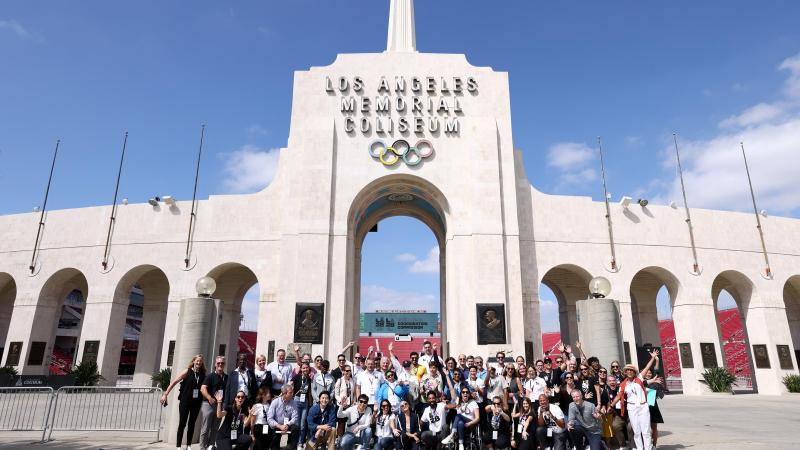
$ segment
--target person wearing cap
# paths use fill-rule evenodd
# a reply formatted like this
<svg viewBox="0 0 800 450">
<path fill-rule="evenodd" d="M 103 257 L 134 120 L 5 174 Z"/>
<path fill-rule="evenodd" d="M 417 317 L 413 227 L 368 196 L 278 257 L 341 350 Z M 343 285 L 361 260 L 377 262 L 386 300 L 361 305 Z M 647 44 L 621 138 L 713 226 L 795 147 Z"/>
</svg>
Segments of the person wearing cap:
<svg viewBox="0 0 800 450">
<path fill-rule="evenodd" d="M 643 374 L 649 370 L 658 357 L 658 349 L 650 352 L 651 358 L 640 374 L 634 365 L 628 363 L 623 370 L 626 377 L 620 385 L 618 395 L 610 402 L 610 407 L 614 407 L 618 402 L 622 402 L 621 415 L 627 417 L 633 431 L 634 439 L 637 450 L 652 450 L 650 415 L 647 399 L 647 391 L 643 379 Z"/>
</svg>

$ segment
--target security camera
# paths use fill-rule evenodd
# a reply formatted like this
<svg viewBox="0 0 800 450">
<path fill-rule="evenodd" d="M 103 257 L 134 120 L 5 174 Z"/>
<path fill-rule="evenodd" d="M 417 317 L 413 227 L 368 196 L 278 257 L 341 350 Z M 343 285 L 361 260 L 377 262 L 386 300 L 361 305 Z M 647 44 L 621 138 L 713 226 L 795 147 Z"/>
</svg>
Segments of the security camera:
<svg viewBox="0 0 800 450">
<path fill-rule="evenodd" d="M 154 207 L 157 207 L 159 203 L 159 197 L 154 197 L 156 198 L 150 198 L 148 201 L 149 204 Z"/>
<path fill-rule="evenodd" d="M 632 198 L 628 196 L 623 196 L 620 200 L 619 204 L 624 208 L 627 209 L 630 204 L 632 200 Z"/>
</svg>

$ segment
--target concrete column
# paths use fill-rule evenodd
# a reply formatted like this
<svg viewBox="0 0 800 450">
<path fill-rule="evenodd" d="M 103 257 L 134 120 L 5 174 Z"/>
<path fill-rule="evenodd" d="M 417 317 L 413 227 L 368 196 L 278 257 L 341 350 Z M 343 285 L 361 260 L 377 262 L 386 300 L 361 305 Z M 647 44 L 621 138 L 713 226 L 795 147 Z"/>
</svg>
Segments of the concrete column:
<svg viewBox="0 0 800 450">
<path fill-rule="evenodd" d="M 716 313 L 707 286 L 689 286 L 685 284 L 679 295 L 675 300 L 672 313 L 677 343 L 680 348 L 680 343 L 690 343 L 694 368 L 681 368 L 683 390 L 686 395 L 698 395 L 709 392 L 707 386 L 703 381 L 702 375 L 704 371 L 700 343 L 713 343 L 718 365 L 723 366 L 724 360 L 717 328 Z"/>
<path fill-rule="evenodd" d="M 180 302 L 180 318 L 178 324 L 178 334 L 179 338 L 176 343 L 173 378 L 183 370 L 194 355 L 200 354 L 207 355 L 213 354 L 212 349 L 216 347 L 217 343 L 215 339 L 218 335 L 221 306 L 221 301 L 209 298 L 186 298 Z M 169 406 L 166 428 L 166 438 L 168 443 L 175 444 L 176 440 L 178 421 L 178 388 L 173 390 L 168 402 Z M 206 358 L 206 362 L 214 361 L 210 358 Z"/>
<path fill-rule="evenodd" d="M 163 368 L 160 364 L 164 337 L 166 314 L 166 303 L 145 303 L 143 310 L 142 326 L 139 338 L 134 377 L 132 382 L 136 386 L 152 386 L 151 375 Z"/>
<path fill-rule="evenodd" d="M 756 386 L 759 394 L 772 395 L 777 395 L 785 393 L 786 389 L 781 380 L 786 374 L 797 373 L 797 367 L 793 370 L 781 370 L 778 358 L 777 344 L 791 345 L 791 336 L 786 319 L 785 310 L 779 307 L 761 306 L 755 306 L 751 303 L 744 321 L 747 333 L 748 353 L 752 359 Z M 765 345 L 770 368 L 757 368 L 756 362 L 753 345 Z"/>
<path fill-rule="evenodd" d="M 126 296 L 115 297 L 101 294 L 96 295 L 93 293 L 87 301 L 81 322 L 82 331 L 75 362 L 81 362 L 86 341 L 99 341 L 99 349 L 97 357 L 97 364 L 99 372 L 104 379 L 100 384 L 114 386 L 118 376 L 118 369 L 129 300 Z M 92 325 L 85 327 L 87 323 Z"/>
<path fill-rule="evenodd" d="M 601 362 L 608 364 L 613 360 L 623 361 L 624 357 L 620 319 L 619 306 L 616 300 L 605 298 L 580 300 L 576 302 L 579 336 L 584 352 L 588 355 L 596 356 Z"/>
</svg>

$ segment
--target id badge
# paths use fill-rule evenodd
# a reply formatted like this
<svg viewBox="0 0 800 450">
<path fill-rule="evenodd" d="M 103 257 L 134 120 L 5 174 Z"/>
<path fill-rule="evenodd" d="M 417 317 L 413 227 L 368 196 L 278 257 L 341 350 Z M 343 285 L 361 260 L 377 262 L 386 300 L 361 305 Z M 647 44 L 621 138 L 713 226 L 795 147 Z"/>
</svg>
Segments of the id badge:
<svg viewBox="0 0 800 450">
<path fill-rule="evenodd" d="M 519 423 L 521 424 L 518 424 L 517 429 L 517 433 L 521 434 L 523 431 L 523 424 Z"/>
<path fill-rule="evenodd" d="M 285 417 L 284 420 L 284 425 L 288 425 L 290 420 L 290 418 Z"/>
<path fill-rule="evenodd" d="M 550 427 L 548 427 L 547 432 L 547 437 L 552 437 L 553 435 L 553 429 Z"/>
<path fill-rule="evenodd" d="M 615 407 L 617 410 L 621 410 L 621 404 L 622 406 L 621 402 L 617 402 L 619 403 L 616 403 Z"/>
<path fill-rule="evenodd" d="M 231 440 L 237 440 L 238 433 L 237 430 L 233 429 L 232 431 L 231 429 Z"/>
<path fill-rule="evenodd" d="M 498 438 L 498 432 L 497 430 L 493 430 L 492 433 L 492 440 L 495 440 L 495 442 Z"/>
<path fill-rule="evenodd" d="M 269 426 L 266 424 L 265 423 L 262 427 L 262 434 L 267 435 L 269 431 Z"/>
<path fill-rule="evenodd" d="M 192 396 L 193 399 L 195 399 L 199 398 L 199 389 L 193 389 Z"/>
</svg>

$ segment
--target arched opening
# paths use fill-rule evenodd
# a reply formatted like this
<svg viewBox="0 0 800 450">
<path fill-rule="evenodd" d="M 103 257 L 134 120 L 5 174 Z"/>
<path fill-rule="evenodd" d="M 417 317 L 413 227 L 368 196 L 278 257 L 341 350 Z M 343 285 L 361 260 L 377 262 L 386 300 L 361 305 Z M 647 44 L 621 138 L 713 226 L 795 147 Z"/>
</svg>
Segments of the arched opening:
<svg viewBox="0 0 800 450">
<path fill-rule="evenodd" d="M 13 278 L 8 273 L 0 273 L 0 361 L 3 361 L 6 355 L 5 346 L 12 315 L 14 304 L 16 297 L 16 284 Z"/>
<path fill-rule="evenodd" d="M 719 274 L 712 284 L 712 296 L 714 303 L 720 345 L 722 352 L 724 365 L 737 379 L 733 389 L 740 391 L 757 391 L 755 374 L 746 325 L 748 308 L 753 291 L 753 284 L 746 276 L 736 271 L 726 271 Z"/>
<path fill-rule="evenodd" d="M 386 340 L 395 335 L 409 335 L 411 341 L 399 341 L 395 348 L 398 358 L 406 358 L 411 351 L 421 349 L 424 338 L 436 338 L 436 329 L 442 342 L 447 342 L 446 331 L 441 324 L 446 324 L 447 309 L 445 284 L 446 264 L 446 224 L 448 205 L 441 192 L 428 182 L 418 177 L 407 175 L 392 175 L 375 181 L 363 189 L 356 197 L 351 208 L 348 227 L 352 245 L 348 249 L 354 263 L 349 269 L 348 298 L 349 311 L 345 311 L 345 339 L 349 336 L 356 337 L 364 334 L 361 347 L 375 344 L 375 337 L 379 334 Z M 365 321 L 361 321 L 362 308 L 366 314 L 379 310 L 402 310 L 402 313 L 380 317 L 376 315 L 365 316 Z M 394 242 L 383 256 L 372 243 L 383 239 Z M 427 284 L 426 292 L 418 292 L 408 286 L 422 281 Z M 382 273 L 379 264 L 391 263 L 395 270 Z M 412 282 L 403 282 L 404 277 L 415 277 Z M 386 342 L 381 344 L 381 351 L 386 352 Z M 412 316 L 410 311 L 428 315 Z M 391 282 L 385 278 L 388 274 L 393 278 Z M 385 290 L 387 284 L 395 288 Z M 385 300 L 392 295 L 391 303 Z M 408 247 L 411 242 L 418 247 Z M 367 253 L 362 250 L 369 245 Z M 410 322 L 425 322 L 416 325 Z"/>
<path fill-rule="evenodd" d="M 788 323 L 792 341 L 792 345 L 796 364 L 800 359 L 800 275 L 795 275 L 788 279 L 784 286 L 783 295 L 786 311 Z M 798 368 L 795 364 L 795 371 Z"/>
<path fill-rule="evenodd" d="M 226 263 L 213 268 L 207 275 L 215 280 L 217 287 L 213 297 L 223 300 L 223 314 L 218 341 L 217 355 L 222 355 L 231 360 L 235 359 L 240 349 L 240 328 L 245 321 L 249 326 L 257 330 L 258 314 L 258 307 L 255 308 L 255 315 L 250 318 L 250 311 L 247 318 L 243 318 L 243 304 L 246 294 L 258 284 L 258 280 L 254 272 L 246 266 L 238 263 Z M 248 346 L 242 345 L 242 350 L 248 352 L 249 364 L 254 366 L 255 354 L 255 341 L 248 351 Z M 258 338 L 255 332 L 251 336 L 248 331 L 248 336 L 254 339 Z M 256 299 L 261 296 L 255 291 Z M 253 299 L 247 304 L 252 307 Z M 251 300 L 255 294 L 250 292 Z M 206 357 L 210 360 L 212 356 Z"/>
<path fill-rule="evenodd" d="M 110 361 L 110 367 L 117 366 L 117 386 L 137 385 L 151 386 L 151 374 L 160 369 L 164 333 L 169 293 L 170 288 L 168 279 L 162 270 L 152 265 L 142 265 L 132 269 L 122 277 L 115 291 L 115 301 L 124 306 L 124 323 L 119 324 L 122 336 L 117 337 L 120 343 L 118 362 Z M 113 358 L 117 356 L 110 354 L 106 357 Z"/>
<path fill-rule="evenodd" d="M 243 296 L 241 309 L 237 352 L 248 354 L 248 359 L 249 363 L 254 365 L 258 339 L 258 321 L 260 302 L 260 286 L 256 282 Z"/>
<path fill-rule="evenodd" d="M 88 284 L 86 278 L 78 269 L 66 268 L 55 272 L 45 283 L 40 292 L 33 323 L 41 325 L 32 329 L 26 357 L 24 362 L 25 372 L 31 374 L 43 374 L 48 372 L 58 374 L 68 373 L 76 362 L 82 324 L 82 320 L 88 294 Z"/>
<path fill-rule="evenodd" d="M 396 216 L 381 220 L 365 237 L 361 247 L 360 330 L 359 344 L 362 349 L 375 345 L 382 353 L 386 353 L 389 342 L 394 342 L 395 335 L 408 335 L 408 340 L 397 341 L 394 345 L 394 353 L 402 360 L 408 358 L 411 351 L 419 351 L 425 339 L 440 346 L 441 326 L 439 320 L 441 311 L 440 296 L 440 280 L 441 256 L 439 246 L 435 236 L 427 225 L 412 217 Z"/>
<path fill-rule="evenodd" d="M 639 367 L 643 367 L 648 361 L 648 350 L 653 347 L 660 348 L 662 356 L 659 371 L 663 374 L 670 389 L 678 390 L 682 389 L 680 364 L 678 356 L 674 325 L 672 318 L 672 307 L 679 292 L 679 282 L 673 274 L 663 268 L 655 267 L 648 267 L 641 270 L 633 277 L 630 287 L 631 308 L 634 330 L 635 341 Z"/>
<path fill-rule="evenodd" d="M 540 317 L 545 307 L 549 306 L 552 310 L 556 305 L 550 305 L 546 303 L 555 301 L 557 305 L 558 339 L 551 333 L 546 335 L 543 331 L 543 348 L 546 354 L 554 354 L 558 352 L 556 346 L 559 340 L 570 344 L 575 342 L 578 338 L 578 331 L 576 305 L 576 301 L 588 298 L 589 294 L 589 283 L 592 278 L 590 273 L 577 265 L 563 264 L 547 270 L 540 283 Z M 549 293 L 553 297 L 548 297 Z"/>
</svg>

